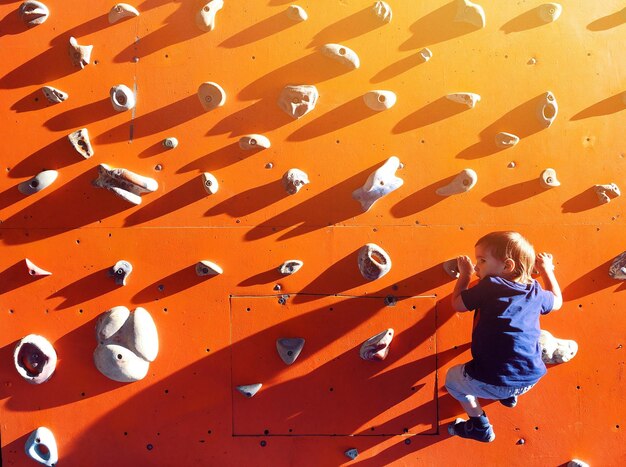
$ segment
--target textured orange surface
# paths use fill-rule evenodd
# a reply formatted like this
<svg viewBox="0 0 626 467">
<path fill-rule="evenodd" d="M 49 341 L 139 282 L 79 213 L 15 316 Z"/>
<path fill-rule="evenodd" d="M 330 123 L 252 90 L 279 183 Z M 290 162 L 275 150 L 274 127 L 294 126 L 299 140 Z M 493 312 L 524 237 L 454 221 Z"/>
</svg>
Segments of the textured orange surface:
<svg viewBox="0 0 626 467">
<path fill-rule="evenodd" d="M 488 21 L 484 30 L 453 21 L 456 5 L 446 0 L 392 1 L 393 21 L 383 26 L 371 16 L 372 0 L 302 1 L 310 20 L 296 24 L 286 18 L 287 0 L 226 1 L 214 31 L 202 34 L 193 21 L 203 1 L 144 0 L 134 5 L 142 14 L 110 26 L 106 17 L 113 1 L 47 0 L 52 15 L 45 24 L 27 29 L 16 14 L 20 1 L 0 1 L 0 109 L 3 146 L 0 170 L 0 426 L 3 465 L 35 465 L 22 452 L 27 435 L 40 425 L 55 432 L 62 465 L 372 465 L 561 465 L 575 457 L 597 466 L 626 464 L 623 285 L 606 274 L 613 258 L 625 250 L 622 197 L 600 206 L 592 190 L 593 184 L 624 183 L 625 166 L 626 16 L 619 1 L 562 0 L 563 13 L 556 23 L 539 24 L 535 9 L 542 2 L 481 0 Z M 580 353 L 569 363 L 550 367 L 547 376 L 511 410 L 495 402 L 485 405 L 498 437 L 490 446 L 447 436 L 446 425 L 463 413 L 442 385 L 448 367 L 468 360 L 472 315 L 454 314 L 448 301 L 453 285 L 440 263 L 461 253 L 472 254 L 475 240 L 490 230 L 519 229 L 541 250 L 554 253 L 565 302 L 563 310 L 542 318 L 542 327 L 558 337 L 577 340 Z M 159 330 L 160 350 L 145 379 L 131 384 L 114 383 L 98 372 L 92 362 L 95 318 L 115 305 L 147 308 Z M 13 370 L 12 353 L 17 340 L 30 333 L 44 334 L 54 345 L 60 358 L 55 375 L 44 385 L 30 386 Z M 136 207 L 91 184 L 100 162 L 158 179 L 159 189 Z M 401 158 L 403 186 L 363 213 L 351 194 L 392 154 Z M 316 84 L 321 97 L 315 110 L 296 122 L 275 105 L 286 84 Z M 356 250 L 369 241 L 381 245 L 394 261 L 391 272 L 375 282 L 365 282 L 356 268 Z M 358 359 L 360 343 L 389 326 L 397 331 L 387 360 L 376 363 Z M 466 194 L 441 199 L 434 191 L 466 167 L 478 172 L 478 185 Z M 316 50 L 328 42 L 344 44 L 359 53 L 362 67 L 351 72 Z M 225 106 L 205 113 L 195 93 L 204 81 L 217 81 L 228 95 Z M 135 111 L 116 114 L 109 103 L 109 87 L 122 83 L 138 91 Z M 559 102 L 559 113 L 551 128 L 539 128 L 534 114 L 539 96 L 551 90 Z M 386 112 L 376 113 L 364 106 L 361 95 L 376 88 L 395 91 L 399 102 Z M 277 337 L 304 337 L 307 342 L 298 360 L 287 368 L 275 351 Z M 45 169 L 59 170 L 58 180 L 44 191 L 25 197 L 16 186 Z M 81 44 L 94 44 L 91 64 L 81 71 L 71 66 L 65 45 L 73 34 Z M 87 126 L 96 155 L 85 161 L 69 147 L 67 133 Z M 311 182 L 295 196 L 285 194 L 280 178 L 291 167 L 306 171 Z M 237 139 L 246 133 L 264 133 L 273 142 L 270 150 L 241 151 Z M 105 271 L 122 258 L 135 267 L 126 287 L 116 286 Z M 198 260 L 212 260 L 224 269 L 223 276 L 197 278 L 193 267 Z M 473 110 L 444 99 L 451 92 L 478 92 L 481 100 Z M 69 93 L 68 101 L 50 106 L 39 89 L 49 84 Z M 498 151 L 492 140 L 502 130 L 522 137 L 517 147 Z M 547 167 L 556 169 L 561 187 L 541 189 L 538 175 Z M 218 193 L 208 196 L 200 183 L 201 172 L 212 172 L 221 183 Z M 285 278 L 275 269 L 287 259 L 303 260 L 304 268 Z M 234 387 L 259 381 L 265 385 L 253 399 L 245 399 Z M 27 274 L 24 257 L 54 274 L 37 280 Z M 434 54 L 429 63 L 420 62 L 416 53 L 427 45 Z M 162 140 L 173 135 L 181 142 L 175 150 L 163 149 Z M 342 453 L 356 447 L 360 456 L 352 462 Z"/>
</svg>

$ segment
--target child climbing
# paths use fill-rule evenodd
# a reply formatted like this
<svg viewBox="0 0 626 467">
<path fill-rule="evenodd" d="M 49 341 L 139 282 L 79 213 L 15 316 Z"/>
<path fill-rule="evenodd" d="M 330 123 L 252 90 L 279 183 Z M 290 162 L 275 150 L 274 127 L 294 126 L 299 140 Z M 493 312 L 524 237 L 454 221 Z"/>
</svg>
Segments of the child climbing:
<svg viewBox="0 0 626 467">
<path fill-rule="evenodd" d="M 484 442 L 491 442 L 496 438 L 493 428 L 479 403 L 478 398 L 498 400 L 507 407 L 515 407 L 518 396 L 530 390 L 546 372 L 538 340 L 540 335 L 539 316 L 560 308 L 562 304 L 561 290 L 555 276 L 552 254 L 542 252 L 536 256 L 532 245 L 518 232 L 503 231 L 490 233 L 479 239 L 475 246 L 476 267 L 468 256 L 457 257 L 459 276 L 452 295 L 453 308 L 457 311 L 475 310 L 471 349 L 473 359 L 465 364 L 451 367 L 446 376 L 446 388 L 453 397 L 458 400 L 469 416 L 469 420 L 458 419 L 448 427 L 449 434 Z M 530 276 L 533 269 L 537 270 L 544 283 L 545 290 Z M 480 281 L 470 289 L 469 285 L 474 270 Z"/>
</svg>

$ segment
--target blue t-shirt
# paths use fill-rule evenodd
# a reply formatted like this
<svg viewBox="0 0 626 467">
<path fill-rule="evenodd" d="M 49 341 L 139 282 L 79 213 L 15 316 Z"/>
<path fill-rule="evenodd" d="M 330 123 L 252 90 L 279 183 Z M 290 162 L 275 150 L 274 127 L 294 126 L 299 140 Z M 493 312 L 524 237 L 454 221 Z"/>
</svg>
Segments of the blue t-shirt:
<svg viewBox="0 0 626 467">
<path fill-rule="evenodd" d="M 475 310 L 471 349 L 473 360 L 465 365 L 466 372 L 473 378 L 488 384 L 511 387 L 522 387 L 534 384 L 547 372 L 541 357 L 541 350 L 538 342 L 540 333 L 539 316 L 553 310 L 554 296 L 550 291 L 544 291 L 536 280 L 529 284 L 522 284 L 510 281 L 500 277 L 485 277 L 473 287 L 462 292 L 461 297 L 467 310 Z"/>
</svg>

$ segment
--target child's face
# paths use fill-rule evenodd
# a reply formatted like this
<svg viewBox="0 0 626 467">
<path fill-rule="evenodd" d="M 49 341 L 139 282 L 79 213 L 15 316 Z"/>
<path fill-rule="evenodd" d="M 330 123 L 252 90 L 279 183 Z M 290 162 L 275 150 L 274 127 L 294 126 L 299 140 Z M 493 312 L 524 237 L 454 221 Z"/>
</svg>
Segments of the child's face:
<svg viewBox="0 0 626 467">
<path fill-rule="evenodd" d="M 505 261 L 499 259 L 493 256 L 488 246 L 480 244 L 475 247 L 476 265 L 475 270 L 478 277 L 482 279 L 488 276 L 504 277 L 508 277 Z"/>
</svg>

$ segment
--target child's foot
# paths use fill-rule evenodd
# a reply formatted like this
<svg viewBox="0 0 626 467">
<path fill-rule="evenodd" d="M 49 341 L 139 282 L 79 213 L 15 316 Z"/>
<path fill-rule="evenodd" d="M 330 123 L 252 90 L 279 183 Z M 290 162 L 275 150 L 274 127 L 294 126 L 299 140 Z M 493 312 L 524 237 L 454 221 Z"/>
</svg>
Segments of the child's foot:
<svg viewBox="0 0 626 467">
<path fill-rule="evenodd" d="M 511 408 L 515 407 L 517 404 L 517 396 L 513 396 L 508 398 L 499 400 L 500 403 L 505 406 Z"/>
<path fill-rule="evenodd" d="M 495 434 L 492 427 L 486 415 L 483 415 L 479 417 L 471 417 L 468 421 L 458 418 L 448 426 L 448 433 L 453 436 L 455 435 L 463 438 L 472 439 L 481 442 L 492 442 L 495 438 Z"/>
</svg>

